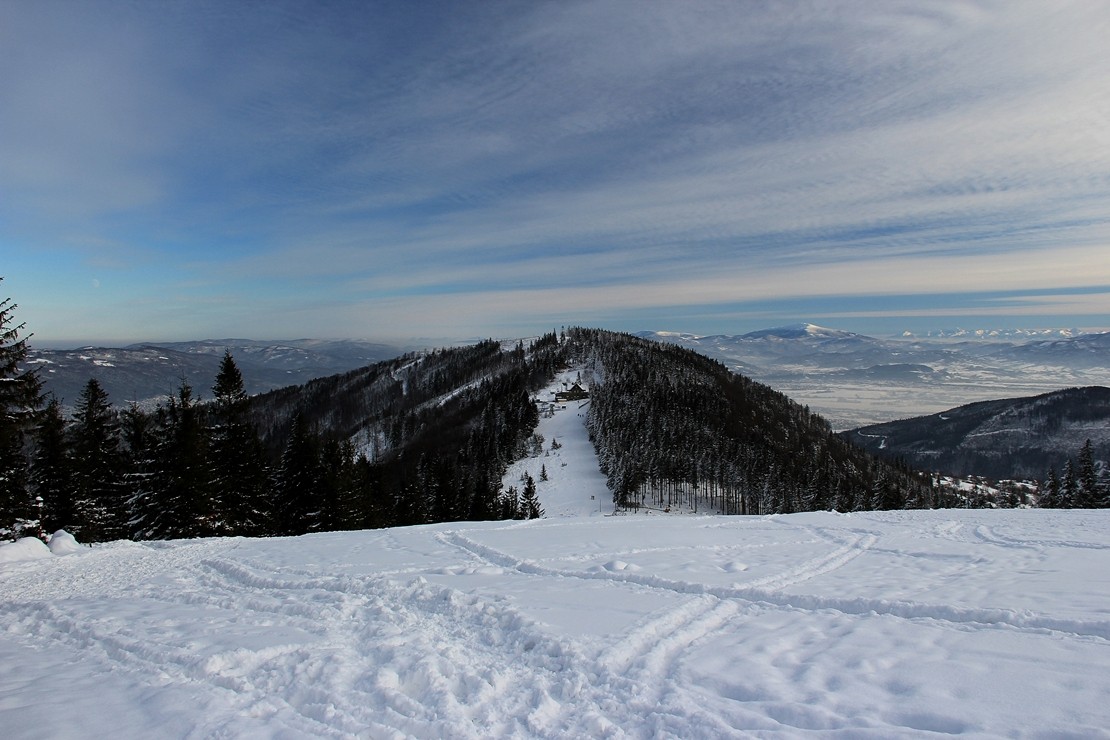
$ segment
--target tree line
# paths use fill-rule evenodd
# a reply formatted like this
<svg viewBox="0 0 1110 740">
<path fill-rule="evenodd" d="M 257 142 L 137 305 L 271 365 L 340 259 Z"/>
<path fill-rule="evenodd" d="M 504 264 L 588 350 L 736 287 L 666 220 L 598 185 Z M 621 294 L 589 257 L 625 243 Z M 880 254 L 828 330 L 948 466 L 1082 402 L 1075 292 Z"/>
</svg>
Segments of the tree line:
<svg viewBox="0 0 1110 740">
<path fill-rule="evenodd" d="M 1075 458 L 1069 458 L 1064 462 L 1062 474 L 1058 475 L 1054 466 L 1050 468 L 1041 487 L 1038 505 L 1042 508 L 1110 508 L 1110 470 L 1095 461 L 1091 439 L 1087 439 Z"/>
<path fill-rule="evenodd" d="M 58 399 L 42 399 L 38 377 L 23 366 L 28 348 L 12 318 L 13 304 L 0 302 L 0 538 L 66 529 L 85 541 L 241 535 L 266 536 L 451 521 L 542 516 L 533 479 L 502 489 L 507 465 L 527 454 L 539 419 L 535 395 L 562 368 L 578 366 L 591 394 L 585 423 L 618 508 L 679 507 L 730 514 L 766 514 L 831 509 L 849 511 L 970 505 L 968 498 L 897 461 L 880 460 L 833 433 L 825 420 L 783 395 L 691 350 L 603 330 L 574 328 L 510 346 L 494 341 L 409 355 L 249 398 L 233 355 L 225 353 L 206 401 L 186 381 L 152 411 L 134 405 L 118 411 L 95 379 L 88 381 L 69 417 Z M 1087 444 L 1061 478 L 1051 472 L 1041 504 L 1047 506 L 1107 505 L 1107 486 Z"/>
<path fill-rule="evenodd" d="M 67 418 L 58 398 L 42 399 L 39 378 L 22 367 L 28 347 L 13 324 L 11 303 L 0 305 L 0 538 L 39 535 L 64 528 L 85 542 L 238 535 L 266 536 L 471 519 L 525 518 L 540 511 L 524 492 L 500 490 L 507 464 L 522 456 L 539 417 L 531 394 L 554 372 L 561 346 L 554 333 L 507 350 L 493 340 L 470 346 L 409 355 L 303 385 L 248 398 L 241 373 L 229 351 L 225 353 L 207 402 L 186 382 L 153 410 L 115 408 L 97 380 L 90 379 Z"/>
<path fill-rule="evenodd" d="M 767 386 L 732 372 L 717 361 L 687 349 L 602 330 L 576 328 L 570 332 L 574 352 L 586 368 L 592 390 L 587 425 L 618 507 L 681 507 L 731 514 L 766 514 L 831 509 L 843 511 L 932 507 L 946 503 L 945 492 L 935 489 L 930 480 L 901 464 L 882 461 L 834 434 L 824 419 Z"/>
</svg>

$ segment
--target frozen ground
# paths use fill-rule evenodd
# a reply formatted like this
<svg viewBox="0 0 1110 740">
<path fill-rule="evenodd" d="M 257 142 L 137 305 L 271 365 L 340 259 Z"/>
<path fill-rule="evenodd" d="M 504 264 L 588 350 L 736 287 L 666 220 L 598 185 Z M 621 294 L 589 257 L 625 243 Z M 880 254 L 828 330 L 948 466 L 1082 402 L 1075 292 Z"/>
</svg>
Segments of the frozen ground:
<svg viewBox="0 0 1110 740">
<path fill-rule="evenodd" d="M 790 737 L 886 738 L 936 736 L 1054 738 L 1110 736 L 1110 511 L 947 511 L 740 517 L 639 515 L 600 516 L 597 496 L 605 490 L 584 440 L 576 405 L 567 405 L 540 429 L 563 448 L 522 464 L 547 467 L 552 480 L 539 488 L 549 518 L 527 522 L 465 523 L 272 539 L 218 539 L 76 547 L 61 539 L 55 552 L 28 544 L 0 548 L 0 733 L 4 738 L 185 737 L 195 738 Z"/>
<path fill-rule="evenodd" d="M 931 733 L 986 737 L 1108 737 L 1110 711 L 1110 512 L 1036 511 L 955 511 L 750 518 L 641 516 L 549 519 L 522 523 L 474 523 L 264 540 L 224 539 L 147 544 L 116 543 L 71 554 L 0 564 L 0 725 L 6 738 L 169 737 L 796 737 L 917 737 Z"/>
</svg>

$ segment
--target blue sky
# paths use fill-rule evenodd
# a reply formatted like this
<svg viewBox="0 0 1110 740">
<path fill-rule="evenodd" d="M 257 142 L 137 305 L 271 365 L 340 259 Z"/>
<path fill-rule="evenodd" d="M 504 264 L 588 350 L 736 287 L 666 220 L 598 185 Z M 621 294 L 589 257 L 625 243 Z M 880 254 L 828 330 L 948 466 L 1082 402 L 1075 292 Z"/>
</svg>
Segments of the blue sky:
<svg viewBox="0 0 1110 740">
<path fill-rule="evenodd" d="M 98 2 L 10 0 L 0 4 L 0 275 L 38 343 L 214 338 L 523 336 L 567 324 L 728 334 L 804 320 L 875 334 L 956 326 L 1110 326 L 1110 4 L 1084 1 L 732 2 Z"/>
</svg>

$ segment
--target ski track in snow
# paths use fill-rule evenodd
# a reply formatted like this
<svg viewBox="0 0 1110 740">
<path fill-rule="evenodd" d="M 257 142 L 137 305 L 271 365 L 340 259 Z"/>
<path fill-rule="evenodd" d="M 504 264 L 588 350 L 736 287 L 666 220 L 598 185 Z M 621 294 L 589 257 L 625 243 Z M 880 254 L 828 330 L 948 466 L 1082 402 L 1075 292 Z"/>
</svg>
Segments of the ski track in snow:
<svg viewBox="0 0 1110 740">
<path fill-rule="evenodd" d="M 933 542 L 975 549 L 1078 552 L 1101 558 L 1108 538 L 1091 525 L 1085 538 L 1062 539 L 1022 525 L 1021 518 L 1043 512 L 1005 512 L 1006 536 L 979 511 L 960 523 L 961 512 L 925 512 L 875 518 L 821 514 L 786 517 L 642 517 L 453 525 L 279 540 L 214 539 L 153 546 L 119 543 L 49 560 L 10 564 L 0 571 L 5 600 L 0 626 L 0 646 L 16 643 L 70 657 L 90 672 L 121 677 L 138 698 L 153 689 L 183 692 L 191 703 L 159 710 L 188 713 L 197 737 L 285 736 L 296 737 L 607 737 L 781 735 L 808 732 L 892 736 L 988 727 L 931 709 L 853 716 L 819 656 L 802 666 L 794 657 L 873 625 L 912 643 L 915 631 L 973 640 L 998 639 L 1092 651 L 1093 661 L 1110 655 L 1110 620 L 1098 609 L 1082 620 L 1037 611 L 800 591 L 808 584 L 837 577 L 870 557 L 914 557 Z M 529 595 L 578 584 L 600 583 L 616 606 L 645 598 L 650 605 L 621 629 L 581 638 L 529 614 Z M 789 702 L 719 670 L 704 677 L 705 651 L 728 635 L 747 636 L 757 664 L 774 675 L 788 665 L 802 686 L 820 672 L 834 699 Z M 738 553 L 754 564 L 777 538 L 797 553 L 820 550 L 813 558 L 780 558 L 777 571 L 738 583 L 677 577 L 681 566 L 711 560 L 722 578 L 745 578 L 749 571 L 727 569 Z M 642 547 L 643 539 L 677 532 L 692 537 L 725 537 L 703 545 Z M 890 672 L 879 651 L 852 657 L 871 672 Z M 644 558 L 676 558 L 669 575 L 650 572 Z M 15 737 L 85 736 L 78 725 L 73 731 L 17 732 Z M 781 620 L 803 626 L 800 631 L 774 631 L 759 639 L 760 630 Z M 886 691 L 910 693 L 911 678 L 886 678 Z M 492 545 L 492 540 L 531 544 L 520 554 Z M 1088 737 L 1106 714 L 1071 728 Z M 9 726 L 19 716 L 0 698 L 0 715 Z M 566 557 L 544 541 L 569 537 Z M 352 558 L 355 539 L 370 561 Z M 574 550 L 576 545 L 594 547 L 594 557 Z M 608 547 L 598 547 L 598 536 L 610 534 Z M 769 538 L 762 548 L 743 538 Z M 1088 690 L 1105 695 L 1105 682 Z"/>
<path fill-rule="evenodd" d="M 5 739 L 115 737 L 269 738 L 712 737 L 1110 737 L 1110 511 L 948 511 L 737 517 L 674 515 L 601 516 L 606 494 L 576 408 L 568 408 L 540 423 L 547 445 L 557 437 L 563 447 L 517 463 L 505 483 L 545 464 L 552 479 L 537 486 L 549 518 L 541 521 L 464 523 L 262 540 L 236 538 L 150 543 L 111 543 L 64 556 L 0 564 L 0 727 Z"/>
</svg>

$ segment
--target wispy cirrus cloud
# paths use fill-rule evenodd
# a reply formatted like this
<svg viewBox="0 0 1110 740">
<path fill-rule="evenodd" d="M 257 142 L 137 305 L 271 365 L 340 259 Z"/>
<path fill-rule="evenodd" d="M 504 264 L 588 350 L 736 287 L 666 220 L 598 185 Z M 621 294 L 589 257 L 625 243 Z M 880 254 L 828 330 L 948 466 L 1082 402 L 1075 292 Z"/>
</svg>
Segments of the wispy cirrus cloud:
<svg viewBox="0 0 1110 740">
<path fill-rule="evenodd" d="M 129 302 L 177 294 L 179 307 L 196 306 L 196 331 L 163 319 L 166 333 L 224 335 L 438 333 L 424 323 L 471 335 L 546 326 L 559 315 L 620 328 L 638 316 L 704 331 L 741 329 L 750 321 L 803 318 L 789 313 L 822 298 L 839 301 L 844 319 L 866 317 L 844 302 L 852 296 L 889 296 L 888 315 L 945 316 L 958 304 L 972 316 L 999 310 L 996 304 L 958 299 L 987 290 L 1041 291 L 1012 316 L 1096 315 L 1104 292 L 1074 299 L 1074 289 L 1110 285 L 1110 96 L 1109 11 L 1097 3 L 941 2 L 695 3 L 418 4 L 193 3 L 175 8 L 112 2 L 82 6 L 14 2 L 0 8 L 0 129 L 0 245 L 13 290 L 22 280 L 37 297 L 43 333 L 58 333 L 77 316 L 115 324 L 114 334 L 159 335 L 158 325 L 126 326 Z M 116 291 L 50 290 L 51 279 L 76 280 L 95 265 Z M 932 296 L 931 304 L 899 302 L 906 295 Z"/>
</svg>

